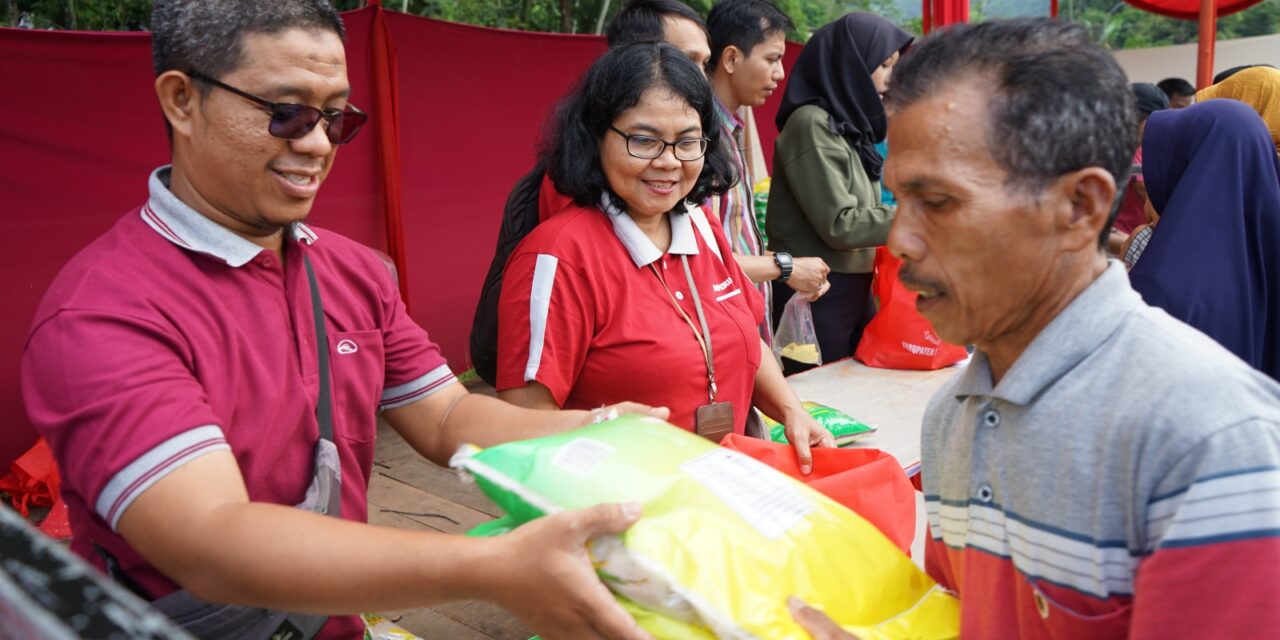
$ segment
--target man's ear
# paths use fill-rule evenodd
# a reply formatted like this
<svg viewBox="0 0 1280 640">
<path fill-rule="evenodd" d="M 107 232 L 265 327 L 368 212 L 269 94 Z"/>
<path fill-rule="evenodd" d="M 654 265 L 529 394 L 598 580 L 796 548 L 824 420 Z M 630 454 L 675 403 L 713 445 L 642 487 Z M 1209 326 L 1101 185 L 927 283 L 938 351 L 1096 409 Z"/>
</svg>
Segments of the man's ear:
<svg viewBox="0 0 1280 640">
<path fill-rule="evenodd" d="M 1058 178 L 1053 188 L 1058 201 L 1063 205 L 1058 207 L 1057 227 L 1062 231 L 1069 247 L 1075 249 L 1097 245 L 1098 239 L 1108 220 L 1115 202 L 1117 186 L 1113 177 L 1108 171 L 1099 167 L 1088 167 L 1064 175 Z"/>
<path fill-rule="evenodd" d="M 723 49 L 720 58 L 720 66 L 729 74 L 733 74 L 742 61 L 745 57 L 740 49 L 733 45 L 729 45 Z"/>
<path fill-rule="evenodd" d="M 186 137 L 191 136 L 193 113 L 198 106 L 200 98 L 192 80 L 185 74 L 175 70 L 169 70 L 157 77 L 155 81 L 155 88 L 160 107 L 174 134 Z"/>
</svg>

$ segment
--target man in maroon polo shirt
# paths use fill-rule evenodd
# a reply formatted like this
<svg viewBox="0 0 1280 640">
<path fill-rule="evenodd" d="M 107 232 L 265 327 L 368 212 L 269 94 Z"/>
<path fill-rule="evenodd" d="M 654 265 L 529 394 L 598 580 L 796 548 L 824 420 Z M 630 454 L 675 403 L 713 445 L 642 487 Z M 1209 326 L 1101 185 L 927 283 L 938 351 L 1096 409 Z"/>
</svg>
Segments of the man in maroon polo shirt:
<svg viewBox="0 0 1280 640">
<path fill-rule="evenodd" d="M 632 506 L 606 506 L 542 519 L 507 536 L 481 540 L 364 525 L 377 412 L 425 457 L 443 464 L 463 441 L 484 445 L 571 428 L 591 421 L 589 412 L 532 412 L 465 392 L 426 333 L 408 317 L 388 272 L 370 250 L 334 233 L 302 224 L 341 144 L 350 141 L 366 118 L 350 104 L 341 19 L 325 1 L 159 0 L 152 15 L 155 88 L 172 137 L 172 164 L 151 174 L 149 200 L 74 258 L 54 281 L 38 312 L 23 356 L 22 379 L 27 410 L 58 457 L 78 551 L 201 637 L 358 637 L 362 630 L 354 612 L 418 607 L 453 599 L 488 599 L 503 605 L 546 636 L 644 637 L 597 580 L 583 547 L 587 537 L 622 531 L 638 516 Z"/>
</svg>

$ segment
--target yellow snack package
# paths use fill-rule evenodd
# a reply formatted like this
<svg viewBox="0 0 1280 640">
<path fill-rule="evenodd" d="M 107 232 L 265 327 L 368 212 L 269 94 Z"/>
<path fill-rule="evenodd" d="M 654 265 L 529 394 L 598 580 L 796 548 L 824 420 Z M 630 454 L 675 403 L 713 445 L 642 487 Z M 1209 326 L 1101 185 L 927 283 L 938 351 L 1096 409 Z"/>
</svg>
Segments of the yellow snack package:
<svg viewBox="0 0 1280 640">
<path fill-rule="evenodd" d="M 450 463 L 469 474 L 508 515 L 503 522 L 484 526 L 489 535 L 547 514 L 605 503 L 636 501 L 644 506 L 642 518 L 624 534 L 593 540 L 588 547 L 601 577 L 645 630 L 659 638 L 682 640 L 731 639 L 808 640 L 809 636 L 791 619 L 786 600 L 792 594 L 826 612 L 841 626 L 864 640 L 953 638 L 959 636 L 958 601 L 925 574 L 871 524 L 848 509 L 762 463 L 656 419 L 630 415 L 565 433 L 488 448 L 463 447 Z"/>
</svg>

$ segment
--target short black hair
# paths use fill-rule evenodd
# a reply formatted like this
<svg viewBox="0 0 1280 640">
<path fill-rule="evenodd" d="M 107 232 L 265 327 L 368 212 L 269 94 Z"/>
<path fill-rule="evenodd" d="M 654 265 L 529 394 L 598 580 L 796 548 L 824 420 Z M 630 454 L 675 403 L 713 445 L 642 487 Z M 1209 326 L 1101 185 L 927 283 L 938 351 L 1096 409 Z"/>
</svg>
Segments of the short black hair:
<svg viewBox="0 0 1280 640">
<path fill-rule="evenodd" d="M 640 42 L 656 43 L 665 41 L 665 28 L 664 19 L 671 17 L 687 19 L 693 22 L 707 34 L 707 27 L 701 16 L 693 9 L 679 0 L 632 0 L 612 19 L 605 33 L 609 48 Z"/>
<path fill-rule="evenodd" d="M 1092 40 L 1082 26 L 1049 18 L 1022 18 L 951 26 L 915 42 L 895 68 L 887 98 L 891 108 L 900 110 L 963 81 L 980 81 L 991 97 L 987 147 L 998 164 L 1008 172 L 1008 184 L 1025 192 L 1038 193 L 1059 176 L 1088 167 L 1101 167 L 1112 174 L 1118 188 L 1125 184 L 1137 144 L 1138 126 L 1133 96 L 1125 74 L 1112 55 Z M 1103 244 L 1109 233 L 1110 219 L 1099 240 Z"/>
<path fill-rule="evenodd" d="M 585 207 L 598 206 L 604 193 L 613 194 L 600 162 L 601 142 L 618 116 L 637 105 L 646 91 L 660 87 L 683 99 L 698 114 L 704 137 L 710 139 L 703 169 L 685 201 L 698 204 L 713 194 L 723 194 L 737 181 L 732 157 L 726 146 L 721 144 L 719 123 L 710 86 L 702 72 L 686 55 L 670 45 L 659 43 L 636 43 L 610 49 L 590 67 L 574 90 L 559 106 L 551 128 L 545 137 L 540 159 L 557 191 L 572 198 L 575 204 Z"/>
<path fill-rule="evenodd" d="M 1176 96 L 1194 96 L 1196 92 L 1195 87 L 1186 80 L 1181 78 L 1171 77 L 1160 81 L 1155 85 L 1161 90 L 1172 100 Z"/>
<path fill-rule="evenodd" d="M 735 46 L 749 57 L 753 48 L 778 32 L 787 32 L 795 27 L 789 16 L 769 0 L 723 0 L 714 5 L 709 12 L 707 23 L 710 36 L 711 54 L 708 63 L 712 71 L 717 66 L 723 51 L 730 46 Z"/>
<path fill-rule="evenodd" d="M 256 0 L 155 0 L 151 18 L 153 70 L 157 76 L 171 70 L 188 71 L 195 69 L 211 77 L 218 78 L 237 69 L 242 64 L 243 36 L 253 33 L 277 33 L 294 28 L 334 32 L 344 40 L 346 33 L 342 18 L 327 0 L 274 0 L 267 2 Z"/>
<path fill-rule="evenodd" d="M 1168 97 L 1154 85 L 1147 83 L 1132 83 L 1131 87 L 1135 100 L 1136 111 L 1140 123 L 1146 121 L 1150 114 L 1156 111 L 1166 109 L 1170 106 Z"/>
</svg>

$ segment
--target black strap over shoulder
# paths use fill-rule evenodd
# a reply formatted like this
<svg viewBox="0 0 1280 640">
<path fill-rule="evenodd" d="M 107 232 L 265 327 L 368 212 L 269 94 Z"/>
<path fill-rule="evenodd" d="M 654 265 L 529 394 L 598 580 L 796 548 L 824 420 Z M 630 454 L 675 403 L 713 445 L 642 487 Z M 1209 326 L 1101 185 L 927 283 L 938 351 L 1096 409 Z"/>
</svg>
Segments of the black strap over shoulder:
<svg viewBox="0 0 1280 640">
<path fill-rule="evenodd" d="M 539 223 L 539 198 L 541 185 L 544 175 L 544 169 L 540 163 L 518 181 L 509 195 L 503 210 L 503 218 L 496 244 L 495 253 L 484 282 L 474 317 L 469 342 L 471 362 L 479 376 L 489 384 L 496 385 L 498 329 L 498 311 L 504 273 L 509 258 L 517 246 Z"/>
<path fill-rule="evenodd" d="M 319 426 L 320 438 L 333 441 L 333 415 L 328 342 L 322 302 L 318 284 L 311 262 L 305 251 L 302 254 L 306 270 L 310 289 L 313 311 L 319 372 L 319 394 L 316 412 Z"/>
</svg>

